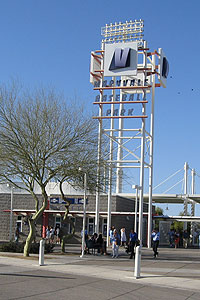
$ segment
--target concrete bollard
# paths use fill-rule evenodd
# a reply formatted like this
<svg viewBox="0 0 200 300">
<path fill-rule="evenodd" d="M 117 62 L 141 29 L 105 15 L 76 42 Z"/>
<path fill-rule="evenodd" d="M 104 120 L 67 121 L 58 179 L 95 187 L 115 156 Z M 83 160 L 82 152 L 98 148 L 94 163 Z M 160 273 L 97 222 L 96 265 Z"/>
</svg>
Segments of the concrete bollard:
<svg viewBox="0 0 200 300">
<path fill-rule="evenodd" d="M 137 246 L 136 248 L 135 261 L 135 268 L 134 275 L 136 279 L 140 278 L 140 273 L 141 257 L 141 246 Z"/>
<path fill-rule="evenodd" d="M 42 238 L 42 240 L 40 240 L 39 255 L 39 265 L 42 266 L 44 265 L 44 250 L 45 242 Z"/>
</svg>

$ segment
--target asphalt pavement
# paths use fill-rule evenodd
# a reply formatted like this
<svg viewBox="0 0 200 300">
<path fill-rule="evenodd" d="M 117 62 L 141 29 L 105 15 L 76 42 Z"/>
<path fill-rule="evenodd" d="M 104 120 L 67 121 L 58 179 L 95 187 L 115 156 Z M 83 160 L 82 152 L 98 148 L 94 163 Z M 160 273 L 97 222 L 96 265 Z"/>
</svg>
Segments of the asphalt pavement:
<svg viewBox="0 0 200 300">
<path fill-rule="evenodd" d="M 135 280 L 134 273 L 134 259 L 129 259 L 123 248 L 120 248 L 120 254 L 118 258 L 112 259 L 111 255 L 104 256 L 100 255 L 85 255 L 84 258 L 80 258 L 80 246 L 71 245 L 66 247 L 67 253 L 63 255 L 60 254 L 58 246 L 55 250 L 55 253 L 45 255 L 44 266 L 38 266 L 38 255 L 32 255 L 28 258 L 24 258 L 21 254 L 5 253 L 0 253 L 0 285 L 1 289 L 0 296 L 0 300 L 9 299 L 62 299 L 72 300 L 83 299 L 116 299 L 118 300 L 125 299 L 200 299 L 200 249 L 182 249 L 160 248 L 158 258 L 154 259 L 152 249 L 142 248 L 141 273 L 141 277 Z M 110 248 L 108 252 L 112 253 Z"/>
</svg>

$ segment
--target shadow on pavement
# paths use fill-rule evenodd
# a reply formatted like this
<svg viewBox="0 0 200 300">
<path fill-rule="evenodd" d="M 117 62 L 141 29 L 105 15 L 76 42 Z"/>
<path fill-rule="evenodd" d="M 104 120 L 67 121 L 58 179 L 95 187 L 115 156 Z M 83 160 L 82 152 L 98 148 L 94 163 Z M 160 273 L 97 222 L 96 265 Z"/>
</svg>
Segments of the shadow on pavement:
<svg viewBox="0 0 200 300">
<path fill-rule="evenodd" d="M 68 277 L 54 276 L 38 275 L 25 274 L 9 273 L 0 273 L 0 276 L 11 276 L 24 277 L 39 278 L 58 279 L 77 279 L 75 278 Z"/>
</svg>

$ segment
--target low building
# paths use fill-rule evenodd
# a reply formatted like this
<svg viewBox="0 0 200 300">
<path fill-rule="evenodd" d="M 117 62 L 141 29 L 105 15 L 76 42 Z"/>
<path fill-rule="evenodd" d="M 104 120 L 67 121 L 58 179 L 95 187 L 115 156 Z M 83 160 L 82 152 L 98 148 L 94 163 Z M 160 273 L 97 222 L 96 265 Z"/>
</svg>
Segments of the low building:
<svg viewBox="0 0 200 300">
<path fill-rule="evenodd" d="M 69 233 L 72 231 L 72 221 L 76 232 L 80 237 L 82 228 L 83 208 L 83 191 L 75 189 L 66 183 L 63 190 L 70 203 L 70 210 L 67 221 L 63 221 L 63 217 L 65 212 L 65 202 L 63 202 L 60 196 L 57 184 L 50 182 L 47 189 L 49 200 L 49 204 L 42 217 L 38 221 L 36 225 L 36 239 L 38 239 L 45 235 L 45 230 L 47 226 L 56 227 L 54 226 L 58 225 Z M 9 240 L 11 233 L 13 239 L 16 226 L 18 226 L 20 230 L 20 240 L 25 240 L 29 231 L 28 218 L 35 210 L 35 202 L 32 196 L 28 192 L 21 189 L 10 187 L 5 184 L 0 184 L 0 201 L 1 205 L 0 218 L 1 225 L 0 240 Z M 115 226 L 115 228 L 119 230 L 123 227 L 125 227 L 128 234 L 134 226 L 135 214 L 135 200 L 117 195 L 112 196 L 112 205 L 111 209 L 112 213 L 111 218 L 111 224 Z M 86 225 L 89 236 L 94 233 L 96 198 L 95 194 L 88 194 L 86 204 Z M 107 195 L 103 193 L 100 197 L 100 214 L 99 231 L 106 237 L 107 227 Z M 143 234 L 143 244 L 146 245 L 147 233 L 147 217 L 148 205 L 144 202 Z M 36 187 L 35 192 L 41 202 L 42 200 L 42 196 L 38 187 Z M 11 205 L 12 207 L 13 214 L 11 217 Z M 12 227 L 10 227 L 10 220 L 12 223 Z"/>
</svg>

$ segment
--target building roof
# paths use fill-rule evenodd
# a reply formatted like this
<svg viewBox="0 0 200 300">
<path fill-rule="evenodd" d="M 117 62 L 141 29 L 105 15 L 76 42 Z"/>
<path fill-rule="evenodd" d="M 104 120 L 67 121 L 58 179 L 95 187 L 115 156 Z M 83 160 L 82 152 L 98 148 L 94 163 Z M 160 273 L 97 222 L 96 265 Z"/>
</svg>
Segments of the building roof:
<svg viewBox="0 0 200 300">
<path fill-rule="evenodd" d="M 32 209 L 13 209 L 13 213 L 18 215 L 18 214 L 26 216 L 26 215 L 30 215 L 36 212 Z M 65 214 L 66 211 L 64 210 L 45 210 L 44 213 L 51 214 L 57 214 L 61 215 Z M 111 212 L 112 217 L 113 216 L 117 215 L 128 216 L 135 215 L 135 212 Z M 83 216 L 83 211 L 70 211 L 68 215 L 69 216 Z M 95 211 L 88 211 L 86 212 L 87 216 L 89 216 L 94 217 L 96 213 Z M 105 217 L 107 216 L 108 212 L 106 212 L 100 211 L 99 214 L 100 216 Z M 4 210 L 4 212 L 9 212 L 11 211 L 9 208 L 8 210 Z M 145 212 L 142 214 L 146 215 L 149 213 Z"/>
<path fill-rule="evenodd" d="M 181 204 L 186 200 L 190 203 L 195 203 L 200 204 L 200 194 L 186 194 L 188 195 L 180 194 L 153 194 L 152 197 L 152 202 L 155 203 L 168 203 L 177 204 Z M 113 194 L 114 196 L 117 195 L 123 197 L 135 199 L 136 195 L 135 193 L 122 193 L 118 194 Z M 144 194 L 143 196 L 144 202 L 148 202 L 149 198 L 149 194 Z"/>
<path fill-rule="evenodd" d="M 165 215 L 161 215 L 159 216 L 154 216 L 153 218 L 155 219 L 167 221 L 171 220 L 172 221 L 177 220 L 175 221 L 190 222 L 200 222 L 200 217 L 196 216 L 171 216 Z"/>
</svg>

